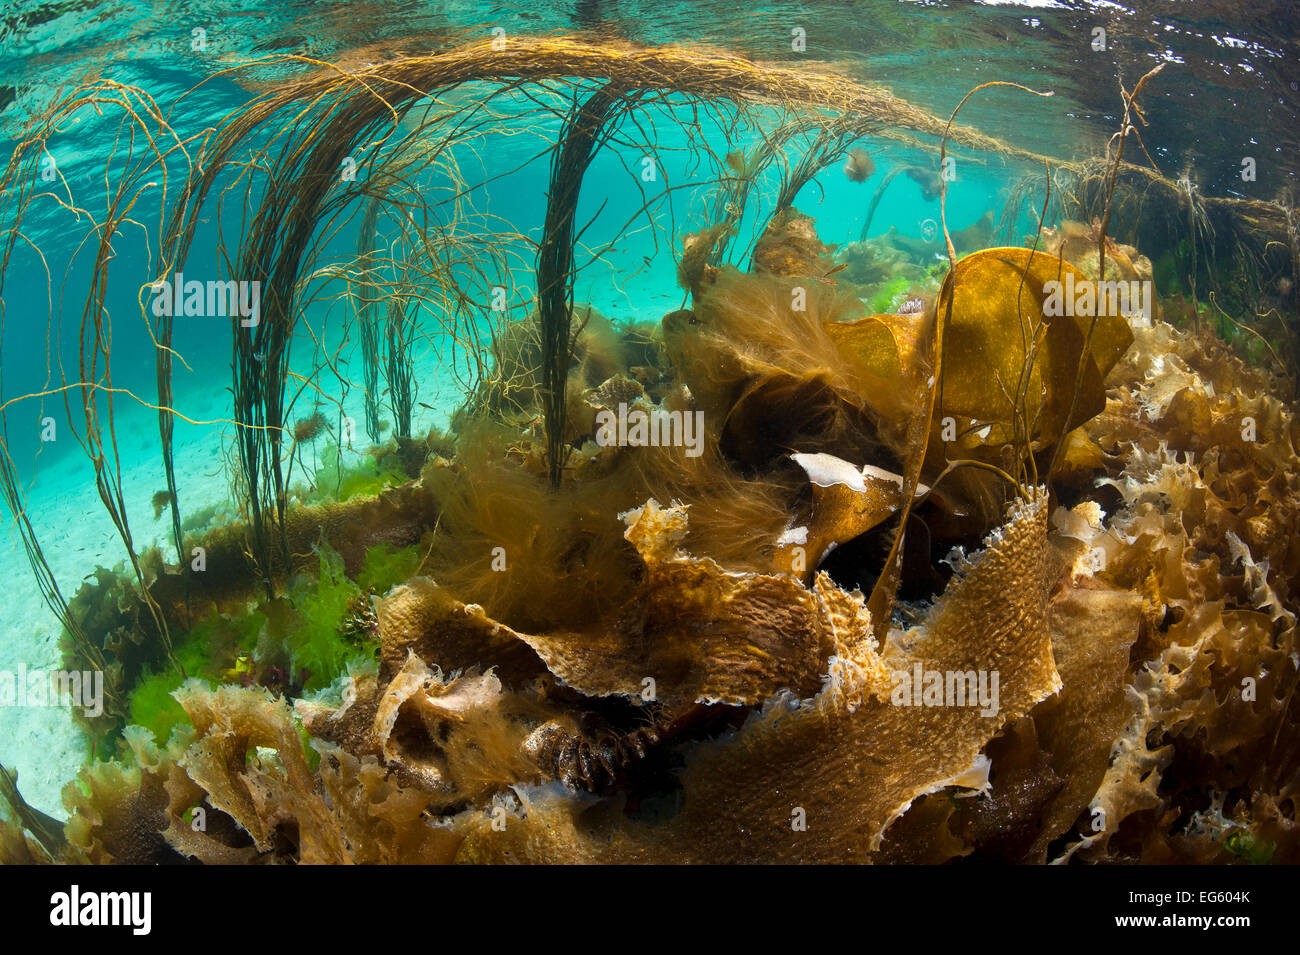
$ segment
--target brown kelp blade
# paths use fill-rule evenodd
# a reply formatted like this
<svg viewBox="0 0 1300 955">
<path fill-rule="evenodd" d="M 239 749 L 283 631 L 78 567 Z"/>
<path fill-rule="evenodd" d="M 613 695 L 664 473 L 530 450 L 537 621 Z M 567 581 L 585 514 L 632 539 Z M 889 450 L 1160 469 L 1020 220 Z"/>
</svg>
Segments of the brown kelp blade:
<svg viewBox="0 0 1300 955">
<path fill-rule="evenodd" d="M 829 322 L 824 326 L 828 334 L 847 360 L 851 361 L 871 389 L 869 400 L 873 406 L 883 405 L 887 406 L 901 399 L 904 353 L 899 341 L 900 333 L 890 324 L 895 316 L 871 315 L 856 320 Z"/>
<path fill-rule="evenodd" d="M 1050 302 L 1055 283 L 1083 287 L 1086 277 L 1061 259 L 1023 248 L 993 248 L 960 259 L 945 280 L 939 298 L 933 360 L 931 407 L 912 418 L 908 431 L 909 458 L 905 469 L 904 512 L 891 551 L 869 601 L 877 636 L 883 635 L 899 579 L 902 534 L 929 450 L 948 452 L 942 430 L 947 419 L 962 429 L 979 428 L 980 444 L 993 449 L 1019 444 L 1021 454 L 1055 444 L 1071 430 L 1105 409 L 1104 376 L 1134 340 L 1128 321 L 1117 309 L 1093 309 L 1098 314 L 1077 314 L 1061 300 Z M 962 442 L 962 457 L 972 457 L 969 442 Z"/>
<path fill-rule="evenodd" d="M 812 487 L 812 510 L 806 525 L 787 534 L 775 555 L 777 570 L 809 576 L 832 549 L 871 530 L 897 513 L 902 505 L 903 477 L 871 466 L 859 468 L 842 459 L 826 453 L 797 454 L 791 457 L 807 474 Z"/>
<path fill-rule="evenodd" d="M 989 428 L 983 443 L 995 447 L 1017 441 L 1017 415 L 1034 450 L 1056 444 L 1067 433 L 1105 408 L 1104 376 L 1134 340 L 1129 323 L 1113 302 L 1096 300 L 1080 315 L 1061 290 L 1089 286 L 1085 275 L 1059 258 L 1020 248 L 993 248 L 960 259 L 941 290 L 940 310 L 952 299 L 952 320 L 947 332 L 947 365 L 942 380 L 939 417 L 952 415 L 960 428 L 970 423 Z M 1088 351 L 1076 401 L 1073 389 L 1086 342 Z"/>
</svg>

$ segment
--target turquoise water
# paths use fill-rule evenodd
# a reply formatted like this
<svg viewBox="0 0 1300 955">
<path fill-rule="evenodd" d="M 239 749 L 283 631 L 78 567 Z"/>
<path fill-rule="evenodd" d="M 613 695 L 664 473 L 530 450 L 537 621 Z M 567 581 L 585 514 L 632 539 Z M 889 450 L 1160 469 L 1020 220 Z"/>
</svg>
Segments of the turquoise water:
<svg viewBox="0 0 1300 955">
<path fill-rule="evenodd" d="M 1038 3 L 775 3 L 747 11 L 736 3 L 535 3 L 515 12 L 487 3 L 252 3 L 233 13 L 220 4 L 113 4 L 102 7 L 18 0 L 0 19 L 0 127 L 6 159 L 15 152 L 27 124 L 81 76 L 95 75 L 149 94 L 176 139 L 196 155 L 205 136 L 277 80 L 304 76 L 311 64 L 283 61 L 239 70 L 254 57 L 303 56 L 353 67 L 481 39 L 501 26 L 509 37 L 577 31 L 597 42 L 675 43 L 854 79 L 946 120 L 970 88 L 996 79 L 1054 93 L 1047 99 L 1005 87 L 980 91 L 958 121 L 1023 151 L 1063 163 L 1101 156 L 1123 113 L 1117 78 L 1129 84 L 1160 62 L 1167 67 L 1145 102 L 1144 146 L 1167 179 L 1187 178 L 1202 196 L 1293 201 L 1298 182 L 1297 22 L 1292 4 L 1257 4 L 1245 15 L 1228 5 Z M 86 303 L 98 250 L 87 223 L 102 216 L 112 189 L 148 151 L 121 138 L 120 112 L 86 105 L 71 112 L 18 179 L 56 168 L 26 211 L 4 275 L 0 379 L 5 445 L 21 500 L 55 582 L 68 599 L 97 567 L 122 566 L 127 551 L 100 501 L 85 448 L 79 363 L 88 339 Z M 778 123 L 777 111 L 756 106 L 738 131 L 718 125 L 726 111 L 701 111 L 671 96 L 621 123 L 582 181 L 577 220 L 591 225 L 581 235 L 572 295 L 622 326 L 654 323 L 688 303 L 674 267 L 687 235 L 707 226 L 726 153 L 753 151 Z M 137 553 L 156 545 L 168 564 L 179 561 L 167 509 L 155 514 L 154 495 L 167 486 L 159 445 L 151 283 L 157 277 L 159 235 L 190 167 L 177 151 L 134 182 L 141 195 L 113 241 L 102 302 L 111 336 L 112 395 L 99 398 L 102 424 L 110 401 L 117 440 L 107 446 Z M 561 121 L 527 96 L 504 96 L 480 131 L 447 153 L 468 189 L 455 224 L 461 236 L 488 236 L 497 260 L 486 272 L 458 268 L 468 324 L 486 338 L 494 322 L 527 316 L 535 295 L 535 246 L 542 235 L 551 152 Z M 183 516 L 199 527 L 235 519 L 231 321 L 221 315 L 177 317 L 174 327 L 174 453 Z M 313 237 L 312 266 L 291 343 L 288 425 L 322 407 L 331 420 L 365 421 L 360 345 L 346 284 L 329 267 L 345 267 L 356 253 L 363 203 L 342 203 Z M 793 206 L 815 220 L 819 239 L 842 252 L 860 239 L 873 196 L 891 172 L 937 169 L 934 137 L 908 131 L 915 141 L 874 133 L 852 139 L 799 190 Z M 1020 245 L 1035 234 L 1044 172 L 1034 160 L 955 144 L 945 212 L 949 232 L 986 227 L 985 245 Z M 0 709 L 0 762 L 15 770 L 29 803 L 61 817 L 59 791 L 89 757 L 97 741 L 61 709 Z M 0 560 L 12 615 L 0 638 L 0 670 L 58 666 L 60 623 L 36 587 L 16 521 L 11 520 Z M 448 337 L 432 307 L 414 313 L 412 434 L 447 426 L 464 397 L 464 352 Z M 895 234 L 909 241 L 911 265 L 926 270 L 947 263 L 939 201 L 917 178 L 898 174 L 883 191 L 866 238 Z M 204 281 L 229 274 L 223 255 L 250 233 L 249 212 L 265 186 L 245 195 L 233 172 L 224 174 L 198 218 L 184 273 Z M 732 242 L 731 261 L 739 262 L 766 222 L 761 202 L 753 203 Z M 844 174 L 844 152 L 856 147 L 870 152 L 875 170 L 861 183 Z M 459 188 L 443 168 L 422 172 L 415 186 L 434 196 Z M 1295 292 L 1271 271 L 1265 289 L 1294 318 Z M 291 124 L 286 116 L 239 145 L 244 158 Z M 334 437 L 304 445 L 299 474 L 313 470 Z M 779 164 L 755 179 L 755 195 L 769 200 L 780 186 Z M 413 113 L 385 136 L 428 136 Z M 371 441 L 358 432 L 343 457 L 361 463 Z M 489 305 L 497 285 L 507 290 L 504 314 Z M 700 144 L 727 144 L 709 161 Z M 1253 159 L 1250 181 L 1239 175 L 1246 157 Z M 807 140 L 789 146 L 791 163 Z M 103 358 L 90 371 L 103 382 Z M 434 220 L 453 222 L 445 205 Z"/>
</svg>

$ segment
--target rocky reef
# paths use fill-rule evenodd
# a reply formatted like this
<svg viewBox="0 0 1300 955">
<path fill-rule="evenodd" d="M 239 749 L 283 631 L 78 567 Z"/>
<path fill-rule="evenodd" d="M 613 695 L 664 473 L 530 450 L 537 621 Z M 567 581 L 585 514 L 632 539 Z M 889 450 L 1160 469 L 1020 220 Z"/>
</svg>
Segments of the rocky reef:
<svg viewBox="0 0 1300 955">
<path fill-rule="evenodd" d="M 973 247 L 915 309 L 870 309 L 904 251 L 850 249 L 841 271 L 808 218 L 790 210 L 761 239 L 752 273 L 707 263 L 708 234 L 690 239 L 679 273 L 692 305 L 647 329 L 584 311 L 568 383 L 563 482 L 548 486 L 534 322 L 522 322 L 497 344 L 493 374 L 456 415 L 454 434 L 423 441 L 396 487 L 290 510 L 291 553 L 308 553 L 285 596 L 260 600 L 247 580 L 215 574 L 184 595 L 156 568 L 152 595 L 172 617 L 185 605 L 206 628 L 181 679 L 107 715 L 119 742 L 115 759 L 91 763 L 64 793 L 70 818 L 62 829 L 21 810 L 0 828 L 3 861 L 273 863 L 588 862 L 1300 862 L 1296 813 L 1300 779 L 1295 579 L 1300 568 L 1300 430 L 1281 382 L 1238 358 L 1217 338 L 1131 309 L 1055 315 L 1042 290 L 1055 278 L 1097 276 L 1097 233 L 1070 224 L 1039 249 Z M 109 651 L 140 621 L 124 598 L 87 588 L 83 619 Z M 1150 278 L 1150 264 L 1135 250 L 1113 244 L 1105 260 L 1123 278 Z M 201 536 L 209 555 L 238 547 L 237 526 Z"/>
</svg>

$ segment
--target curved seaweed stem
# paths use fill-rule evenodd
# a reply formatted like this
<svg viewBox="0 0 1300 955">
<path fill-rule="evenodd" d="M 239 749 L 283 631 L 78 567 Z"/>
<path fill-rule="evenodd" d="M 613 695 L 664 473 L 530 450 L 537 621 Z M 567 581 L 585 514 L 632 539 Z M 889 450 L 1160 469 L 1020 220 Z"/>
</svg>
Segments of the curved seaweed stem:
<svg viewBox="0 0 1300 955">
<path fill-rule="evenodd" d="M 1160 63 L 1141 78 L 1130 93 L 1120 84 L 1125 106 L 1116 154 L 1108 181 L 1106 204 L 1099 228 L 1098 245 L 1099 262 L 1098 273 L 1098 284 L 1104 281 L 1105 269 L 1106 231 L 1109 225 L 1116 180 L 1127 134 L 1131 130 L 1130 120 L 1135 108 L 1135 100 L 1149 80 L 1161 72 L 1165 64 Z M 1092 342 L 1099 316 L 1094 308 L 1084 340 L 1075 376 L 1070 407 L 1066 418 L 1067 426 L 1074 418 L 1087 364 L 1090 359 Z M 1046 473 L 1048 480 L 1054 472 L 1065 443 L 1062 439 L 1053 451 Z"/>
<path fill-rule="evenodd" d="M 374 285 L 369 280 L 374 257 L 377 253 L 377 222 L 383 195 L 376 195 L 367 203 L 358 238 L 358 278 L 349 273 L 349 285 L 360 334 L 364 381 L 364 405 L 367 433 L 372 441 L 378 442 L 380 438 L 378 404 L 376 396 L 379 390 L 379 345 L 374 311 L 378 300 Z"/>
<path fill-rule="evenodd" d="M 73 254 L 89 246 L 93 251 L 91 278 L 79 325 L 77 383 L 45 392 L 61 394 L 70 428 L 94 468 L 96 490 L 124 546 L 141 598 L 166 656 L 180 669 L 173 654 L 168 621 L 152 595 L 128 523 L 113 411 L 113 395 L 123 390 L 112 386 L 111 334 L 106 303 L 110 265 L 116 254 L 112 243 L 128 227 L 144 228 L 132 217 L 136 204 L 159 184 L 148 177 L 157 176 L 167 183 L 167 159 L 177 152 L 189 158 L 185 142 L 175 135 L 150 97 L 134 88 L 105 80 L 96 80 L 77 87 L 31 123 L 4 176 L 4 185 L 15 188 L 16 203 L 7 210 L 8 236 L 4 261 L 6 275 L 10 254 L 20 234 L 18 227 L 34 196 L 27 184 L 34 171 L 23 163 L 29 153 L 49 156 L 45 143 L 82 109 L 92 109 L 103 118 L 113 108 L 119 116 L 105 165 L 103 201 L 105 208 L 100 218 L 77 204 L 61 171 L 57 175 L 67 200 L 52 192 L 39 193 L 90 222 L 88 230 Z M 74 652 L 98 668 L 106 662 L 101 651 L 73 619 L 47 567 L 28 520 L 19 521 L 25 546 L 46 600 L 72 636 Z M 16 515 L 26 510 L 11 471 L 12 461 L 5 449 L 6 494 Z M 167 418 L 170 396 L 169 375 L 160 379 L 159 415 Z M 77 430 L 69 397 L 74 389 L 80 392 L 84 431 Z M 149 328 L 156 349 L 171 353 L 169 340 L 160 342 Z M 109 172 L 115 163 L 121 164 L 117 185 L 110 185 Z"/>
<path fill-rule="evenodd" d="M 897 165 L 888 172 L 881 180 L 874 193 L 860 234 L 859 241 L 867 241 L 868 233 L 876 211 L 886 190 L 895 178 L 908 167 Z"/>
<path fill-rule="evenodd" d="M 955 250 L 946 222 L 946 208 L 947 180 L 942 173 L 947 154 L 947 144 L 957 114 L 964 105 L 975 93 L 987 88 L 998 86 L 1004 86 L 1016 88 L 1040 97 L 1050 97 L 1054 95 L 1054 91 L 1038 91 L 1014 82 L 1004 81 L 991 81 L 979 85 L 968 91 L 952 112 L 942 134 L 940 150 L 940 205 L 941 223 L 950 265 L 955 268 L 956 260 Z"/>
<path fill-rule="evenodd" d="M 941 215 L 950 268 L 939 297 L 941 303 L 946 302 L 942 315 L 936 315 L 931 350 L 931 376 L 923 412 L 915 416 L 909 430 L 908 443 L 912 449 L 912 458 L 904 476 L 901 514 L 883 570 L 872 590 L 868 603 L 875 635 L 882 641 L 889 624 L 901 571 L 903 542 L 908 518 L 914 506 L 927 451 L 936 409 L 941 406 L 943 377 L 945 366 L 944 343 L 946 330 L 951 322 L 953 302 L 955 296 L 956 254 L 946 223 L 945 211 L 946 181 L 941 177 Z M 1049 95 L 1012 83 L 997 81 L 979 85 L 965 95 L 948 120 L 949 128 L 962 105 L 978 90 L 995 85 L 1013 86 L 1039 96 Z M 946 127 L 940 150 L 940 169 L 946 156 L 947 132 Z M 1018 487 L 1023 496 L 1026 489 Z"/>
</svg>

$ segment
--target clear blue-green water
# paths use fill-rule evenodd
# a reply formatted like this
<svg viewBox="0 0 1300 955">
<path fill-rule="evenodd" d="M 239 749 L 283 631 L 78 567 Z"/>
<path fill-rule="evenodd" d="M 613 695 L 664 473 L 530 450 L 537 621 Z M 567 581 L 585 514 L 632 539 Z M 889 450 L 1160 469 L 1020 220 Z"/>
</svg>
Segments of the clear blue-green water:
<svg viewBox="0 0 1300 955">
<path fill-rule="evenodd" d="M 950 232 L 985 227 L 984 245 L 1023 244 L 1035 233 L 1043 169 L 1030 155 L 1063 164 L 1104 156 L 1125 112 L 1121 90 L 1162 62 L 1166 66 L 1142 97 L 1144 164 L 1208 197 L 1293 203 L 1300 181 L 1300 14 L 1293 3 L 833 2 L 746 4 L 708 2 L 362 3 L 40 3 L 12 0 L 0 14 L 0 133 L 6 162 L 43 112 L 82 81 L 97 82 L 102 101 L 71 108 L 8 186 L 2 227 L 13 240 L 4 270 L 0 373 L 5 445 L 14 486 L 0 563 L 10 614 L 0 633 L 0 671 L 58 667 L 61 623 L 35 582 L 13 506 L 22 508 L 54 581 L 68 599 L 97 567 L 124 567 L 125 545 L 103 505 L 86 445 L 85 380 L 113 383 L 97 396 L 98 425 L 115 425 L 104 446 L 136 552 L 157 544 L 168 564 L 178 560 L 168 510 L 155 511 L 153 496 L 168 487 L 159 445 L 156 324 L 149 284 L 159 276 L 159 237 L 207 136 L 276 83 L 303 77 L 316 67 L 296 57 L 359 68 L 483 39 L 502 27 L 507 38 L 572 33 L 597 44 L 676 44 L 852 80 L 946 120 L 969 90 L 991 81 L 1022 84 L 1051 98 L 1005 87 L 982 90 L 963 109 L 958 121 L 1023 152 L 1009 156 L 957 144 L 945 212 Z M 687 303 L 674 268 L 685 236 L 709 224 L 726 154 L 753 151 L 777 125 L 778 112 L 758 104 L 734 130 L 728 109 L 693 112 L 688 99 L 669 95 L 622 121 L 583 179 L 577 219 L 584 224 L 572 294 L 621 326 L 655 322 Z M 491 248 L 479 269 L 457 264 L 463 327 L 486 338 L 501 316 L 488 304 L 496 286 L 506 289 L 508 317 L 523 319 L 533 303 L 553 145 L 563 116 L 553 87 L 537 83 L 520 94 L 496 95 L 491 116 L 408 186 L 433 197 L 464 188 L 458 207 L 436 206 L 433 220 Z M 354 197 L 321 216 L 290 341 L 287 427 L 317 409 L 364 422 L 362 358 L 351 301 L 337 272 L 356 254 L 363 203 Z M 172 387 L 176 481 L 196 527 L 235 519 L 232 324 L 227 317 L 181 316 L 174 323 Z M 871 200 L 891 171 L 936 168 L 935 136 L 900 128 L 905 138 L 869 133 L 843 144 L 868 150 L 875 169 L 862 183 L 846 176 L 841 152 L 799 190 L 793 206 L 815 220 L 818 238 L 841 251 L 861 238 Z M 103 742 L 61 708 L 0 707 L 0 762 L 14 770 L 30 804 L 61 816 L 60 789 Z M 450 425 L 473 353 L 452 339 L 431 305 L 413 318 L 414 433 Z M 250 213 L 267 188 L 259 171 L 249 192 L 232 167 L 197 215 L 184 273 L 201 281 L 230 274 L 227 256 L 250 234 Z M 916 269 L 933 270 L 947 262 L 938 200 L 914 177 L 899 174 L 882 193 L 866 237 L 900 236 Z M 1268 261 L 1255 298 L 1295 321 L 1294 275 Z M 263 125 L 236 148 L 232 158 L 250 158 L 266 146 L 270 163 L 295 119 L 287 113 Z M 122 180 L 140 194 L 106 250 L 95 228 Z M 160 119 L 125 125 L 103 82 L 139 91 L 130 101 L 142 113 L 156 105 Z M 740 223 L 733 260 L 752 244 L 765 222 L 759 201 Z M 415 112 L 382 133 L 391 139 L 438 135 Z M 47 167 L 57 170 L 15 221 L 15 196 Z M 183 147 L 154 162 L 140 134 L 144 127 Z M 756 178 L 755 195 L 770 200 L 782 182 L 780 162 Z M 296 466 L 308 475 L 329 451 L 330 437 L 310 445 Z M 96 314 L 103 317 L 112 355 L 90 353 Z M 455 91 L 459 107 L 496 88 L 490 83 Z M 344 456 L 355 465 L 370 442 L 359 436 Z M 786 163 L 796 162 L 809 139 L 788 146 Z M 97 274 L 105 283 L 92 309 L 86 306 Z M 394 417 L 381 394 L 380 416 Z"/>
</svg>

